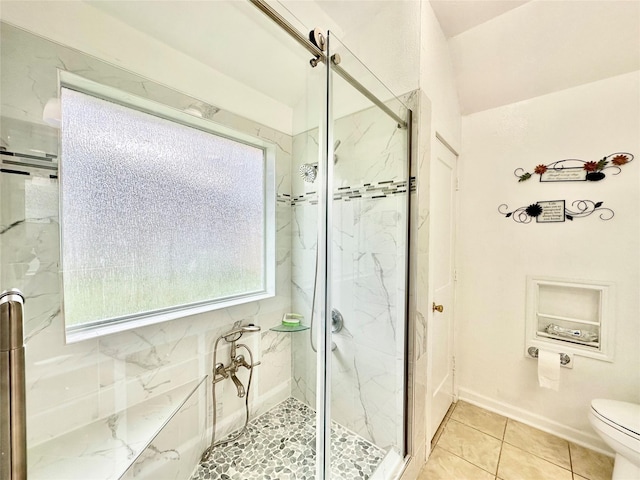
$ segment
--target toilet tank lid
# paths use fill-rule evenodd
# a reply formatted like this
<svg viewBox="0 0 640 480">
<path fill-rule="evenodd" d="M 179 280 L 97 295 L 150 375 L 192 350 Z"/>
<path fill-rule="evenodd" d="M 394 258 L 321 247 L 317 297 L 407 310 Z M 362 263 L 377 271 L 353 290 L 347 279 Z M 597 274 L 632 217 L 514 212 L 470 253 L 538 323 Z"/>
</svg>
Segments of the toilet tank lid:
<svg viewBox="0 0 640 480">
<path fill-rule="evenodd" d="M 620 426 L 637 434 L 640 434 L 640 405 L 632 403 L 606 399 L 594 399 L 591 403 L 592 408 L 603 417 Z"/>
</svg>

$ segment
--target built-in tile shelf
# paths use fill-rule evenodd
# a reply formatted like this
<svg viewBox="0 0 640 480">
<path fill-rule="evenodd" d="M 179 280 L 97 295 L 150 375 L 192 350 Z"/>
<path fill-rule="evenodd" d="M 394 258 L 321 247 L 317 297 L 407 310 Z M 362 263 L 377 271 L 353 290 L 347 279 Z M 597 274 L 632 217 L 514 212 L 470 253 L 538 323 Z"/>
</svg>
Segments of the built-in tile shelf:
<svg viewBox="0 0 640 480">
<path fill-rule="evenodd" d="M 207 377 L 200 379 L 194 380 L 97 421 L 29 449 L 28 454 L 28 472 L 30 480 L 49 480 L 53 479 L 80 480 L 92 479 L 99 480 L 118 480 L 136 460 L 153 440 L 172 417 L 177 414 L 190 397 L 195 394 Z"/>
</svg>

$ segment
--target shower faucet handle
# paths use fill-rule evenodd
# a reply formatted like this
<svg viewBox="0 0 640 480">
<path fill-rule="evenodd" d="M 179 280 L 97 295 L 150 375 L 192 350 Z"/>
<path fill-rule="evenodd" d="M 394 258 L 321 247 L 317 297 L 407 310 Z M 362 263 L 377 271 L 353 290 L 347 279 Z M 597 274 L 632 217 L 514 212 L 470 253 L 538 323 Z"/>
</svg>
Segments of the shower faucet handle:
<svg viewBox="0 0 640 480">
<path fill-rule="evenodd" d="M 224 379 L 229 378 L 229 374 L 225 366 L 221 363 L 217 363 L 215 366 L 214 371 L 214 377 L 213 382 L 216 383 L 221 380 Z"/>
<path fill-rule="evenodd" d="M 237 355 L 234 360 L 234 363 L 238 366 L 242 366 L 248 369 L 252 367 L 246 362 L 246 361 L 243 355 Z"/>
<path fill-rule="evenodd" d="M 249 364 L 246 360 L 244 356 L 245 355 L 239 355 L 235 357 L 234 362 L 237 366 L 242 366 L 246 368 L 246 369 L 250 369 L 261 364 L 261 362 L 259 361 L 252 364 Z"/>
</svg>

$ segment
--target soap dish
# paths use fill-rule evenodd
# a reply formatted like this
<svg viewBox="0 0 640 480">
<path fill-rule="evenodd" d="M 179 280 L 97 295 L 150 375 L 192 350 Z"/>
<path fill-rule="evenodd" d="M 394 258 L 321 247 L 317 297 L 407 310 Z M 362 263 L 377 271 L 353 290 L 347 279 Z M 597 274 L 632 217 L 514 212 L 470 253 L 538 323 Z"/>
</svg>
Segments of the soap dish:
<svg viewBox="0 0 640 480">
<path fill-rule="evenodd" d="M 283 324 L 270 328 L 271 331 L 282 332 L 297 332 L 307 330 L 311 327 L 301 324 L 293 326 L 289 325 L 281 325 Z"/>
<path fill-rule="evenodd" d="M 294 332 L 306 330 L 311 328 L 302 324 L 301 321 L 304 317 L 303 315 L 295 313 L 285 313 L 282 318 L 281 324 L 277 326 L 270 328 L 270 330 L 280 332 Z"/>
</svg>

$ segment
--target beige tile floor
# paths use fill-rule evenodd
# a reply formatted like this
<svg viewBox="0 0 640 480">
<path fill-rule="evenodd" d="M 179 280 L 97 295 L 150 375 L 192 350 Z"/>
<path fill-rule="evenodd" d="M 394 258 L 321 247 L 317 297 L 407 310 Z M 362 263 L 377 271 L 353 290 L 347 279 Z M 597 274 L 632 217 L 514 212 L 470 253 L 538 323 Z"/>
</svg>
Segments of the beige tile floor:
<svg viewBox="0 0 640 480">
<path fill-rule="evenodd" d="M 460 401 L 450 409 L 432 441 L 432 453 L 427 463 L 416 480 L 611 480 L 614 459 L 523 424 L 464 402 Z"/>
</svg>

